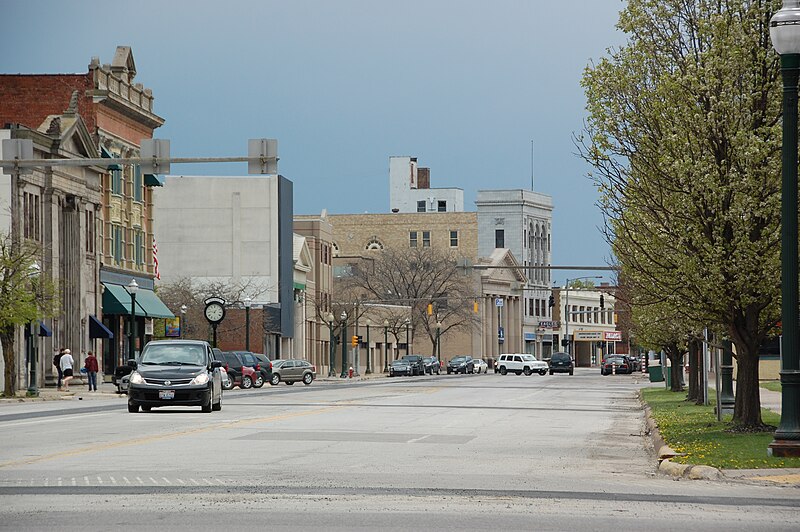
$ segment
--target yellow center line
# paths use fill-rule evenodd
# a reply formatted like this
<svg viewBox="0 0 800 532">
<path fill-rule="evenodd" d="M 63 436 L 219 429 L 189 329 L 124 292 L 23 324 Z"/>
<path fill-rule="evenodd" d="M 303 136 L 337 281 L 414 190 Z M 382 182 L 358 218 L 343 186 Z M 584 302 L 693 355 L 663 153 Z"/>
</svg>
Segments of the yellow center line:
<svg viewBox="0 0 800 532">
<path fill-rule="evenodd" d="M 207 432 L 219 429 L 238 426 L 239 427 L 261 423 L 277 421 L 299 417 L 319 414 L 341 408 L 341 406 L 334 406 L 303 412 L 290 413 L 265 417 L 233 421 L 197 428 L 170 433 L 144 437 L 102 444 L 103 450 L 143 444 Z M 97 444 L 91 446 L 34 457 L 0 463 L 0 468 L 21 465 L 25 465 L 98 452 Z"/>
</svg>

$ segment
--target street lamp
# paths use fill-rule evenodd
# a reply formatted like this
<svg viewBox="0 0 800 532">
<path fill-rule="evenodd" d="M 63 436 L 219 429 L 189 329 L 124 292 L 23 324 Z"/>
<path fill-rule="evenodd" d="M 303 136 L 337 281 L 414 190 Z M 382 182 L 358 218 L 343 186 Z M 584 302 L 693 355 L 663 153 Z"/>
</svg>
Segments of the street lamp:
<svg viewBox="0 0 800 532">
<path fill-rule="evenodd" d="M 781 68 L 783 83 L 782 170 L 781 257 L 782 322 L 783 326 L 780 375 L 782 403 L 780 423 L 768 448 L 768 455 L 782 457 L 800 457 L 800 362 L 798 320 L 798 223 L 797 219 L 798 197 L 797 193 L 798 179 L 798 76 L 800 68 L 800 0 L 784 0 L 782 8 L 770 20 L 770 34 L 774 48 L 781 57 Z"/>
<path fill-rule="evenodd" d="M 133 277 L 127 286 L 127 290 L 131 297 L 131 323 L 129 329 L 129 359 L 135 359 L 136 318 L 135 317 L 135 306 L 136 294 L 139 288 L 139 287 L 136 281 Z"/>
<path fill-rule="evenodd" d="M 405 322 L 406 328 L 406 337 L 407 351 L 407 355 L 410 355 L 410 347 L 411 343 L 410 338 L 410 319 L 406 318 Z"/>
<path fill-rule="evenodd" d="M 388 319 L 385 319 L 383 323 L 384 329 L 384 365 L 383 369 L 384 373 L 388 372 L 388 328 L 389 324 Z"/>
<path fill-rule="evenodd" d="M 246 319 L 245 344 L 245 350 L 250 352 L 250 311 L 252 299 L 246 296 L 243 301 L 245 309 Z"/>
<path fill-rule="evenodd" d="M 335 348 L 334 329 L 334 325 L 335 319 L 332 313 L 329 313 L 325 318 L 329 326 L 330 331 L 329 352 L 329 367 L 328 376 L 331 377 L 335 376 L 334 363 L 335 365 Z"/>
<path fill-rule="evenodd" d="M 184 303 L 180 308 L 181 315 L 180 332 L 180 337 L 183 338 L 185 333 L 185 316 L 188 309 L 188 308 Z"/>
<path fill-rule="evenodd" d="M 340 335 L 342 347 L 342 369 L 341 373 L 340 378 L 347 378 L 347 352 L 346 354 L 347 346 L 347 321 L 347 314 L 343 310 L 340 316 L 341 322 L 341 333 Z"/>
<path fill-rule="evenodd" d="M 29 397 L 38 397 L 39 393 L 37 383 L 36 367 L 37 363 L 37 351 L 35 343 L 36 333 L 35 320 L 29 324 L 28 347 L 29 371 L 30 369 L 29 380 L 29 385 L 26 394 Z M 34 300 L 37 305 L 36 296 L 37 293 L 36 286 L 41 269 L 38 263 L 34 261 L 29 267 L 28 276 L 33 286 Z"/>
<path fill-rule="evenodd" d="M 566 279 L 565 292 L 565 338 L 567 342 L 567 352 L 573 359 L 572 344 L 569 334 L 569 318 L 570 314 L 569 309 L 569 285 L 571 281 L 574 281 L 586 279 L 602 279 L 602 276 L 585 276 L 572 279 Z"/>
<path fill-rule="evenodd" d="M 367 355 L 367 363 L 366 374 L 372 374 L 371 354 L 370 341 L 370 330 L 371 320 L 367 317 L 366 324 L 366 333 Z"/>
<path fill-rule="evenodd" d="M 437 335 L 436 335 L 437 357 L 438 360 L 441 360 L 441 351 L 440 338 L 442 323 L 437 321 L 436 325 Z"/>
</svg>

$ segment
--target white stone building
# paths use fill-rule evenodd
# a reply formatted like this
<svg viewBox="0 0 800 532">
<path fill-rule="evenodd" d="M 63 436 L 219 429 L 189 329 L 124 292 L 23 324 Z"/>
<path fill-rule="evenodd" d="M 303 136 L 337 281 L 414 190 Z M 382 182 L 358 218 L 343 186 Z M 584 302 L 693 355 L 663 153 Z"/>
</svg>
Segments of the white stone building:
<svg viewBox="0 0 800 532">
<path fill-rule="evenodd" d="M 425 167 L 418 167 L 417 157 L 399 156 L 392 156 L 389 160 L 389 176 L 390 210 L 397 213 L 452 212 L 464 212 L 463 190 L 459 188 L 430 188 L 430 169 Z"/>
</svg>

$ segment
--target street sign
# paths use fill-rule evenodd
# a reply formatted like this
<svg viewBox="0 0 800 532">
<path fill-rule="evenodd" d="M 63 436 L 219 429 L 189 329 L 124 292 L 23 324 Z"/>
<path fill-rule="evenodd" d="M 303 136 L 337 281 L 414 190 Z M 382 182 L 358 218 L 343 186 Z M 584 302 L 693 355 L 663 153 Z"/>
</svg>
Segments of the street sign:
<svg viewBox="0 0 800 532">
<path fill-rule="evenodd" d="M 501 298 L 497 298 L 496 297 L 495 302 L 496 307 L 503 307 L 504 305 L 504 300 Z"/>
<path fill-rule="evenodd" d="M 621 331 L 604 331 L 603 336 L 605 341 L 621 341 L 622 339 L 622 335 Z"/>
</svg>

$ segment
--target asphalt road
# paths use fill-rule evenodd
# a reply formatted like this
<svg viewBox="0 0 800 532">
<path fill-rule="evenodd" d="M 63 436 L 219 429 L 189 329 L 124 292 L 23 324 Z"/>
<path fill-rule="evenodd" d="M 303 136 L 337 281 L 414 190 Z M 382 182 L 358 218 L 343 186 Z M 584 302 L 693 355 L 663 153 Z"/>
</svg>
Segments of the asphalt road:
<svg viewBox="0 0 800 532">
<path fill-rule="evenodd" d="M 225 393 L 222 411 L 203 415 L 198 409 L 173 408 L 129 415 L 122 397 L 0 405 L 0 530 L 108 530 L 122 527 L 213 530 L 234 526 L 344 530 L 358 529 L 529 530 L 678 530 L 796 530 L 800 492 L 794 488 L 736 483 L 676 480 L 658 474 L 636 391 L 649 384 L 639 375 L 600 376 L 596 370 L 576 370 L 575 376 L 449 375 L 348 382 L 317 382 L 307 387 L 299 384 Z"/>
</svg>

